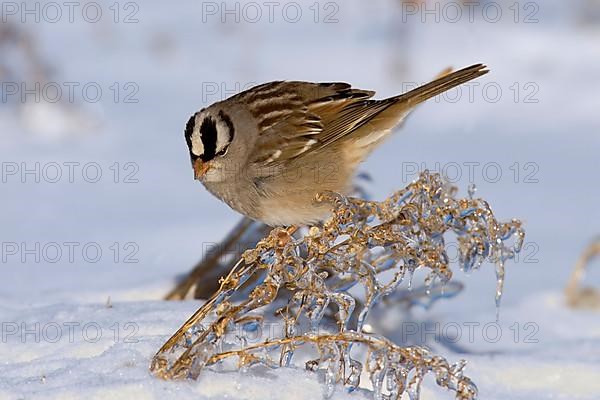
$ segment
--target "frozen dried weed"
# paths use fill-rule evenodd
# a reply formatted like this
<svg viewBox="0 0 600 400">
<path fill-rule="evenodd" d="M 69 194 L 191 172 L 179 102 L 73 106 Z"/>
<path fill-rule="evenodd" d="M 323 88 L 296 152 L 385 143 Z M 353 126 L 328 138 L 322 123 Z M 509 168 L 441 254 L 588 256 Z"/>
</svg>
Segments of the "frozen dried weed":
<svg viewBox="0 0 600 400">
<path fill-rule="evenodd" d="M 588 246 L 580 257 L 575 265 L 573 272 L 565 289 L 565 294 L 568 305 L 573 308 L 588 309 L 593 309 L 600 310 L 600 290 L 594 288 L 581 285 L 585 274 L 586 268 L 594 258 L 600 256 L 600 237 L 598 237 Z"/>
<path fill-rule="evenodd" d="M 226 367 L 228 358 L 236 361 L 235 368 L 244 369 L 257 364 L 273 368 L 292 366 L 293 357 L 305 359 L 311 352 L 317 355 L 304 362 L 305 367 L 323 376 L 326 398 L 341 384 L 349 390 L 368 387 L 360 382 L 367 376 L 375 399 L 398 399 L 406 392 L 411 399 L 418 399 L 424 375 L 432 373 L 438 385 L 454 391 L 457 399 L 475 399 L 478 390 L 469 378 L 463 375 L 464 361 L 453 364 L 419 346 L 403 346 L 363 330 L 371 308 L 383 298 L 394 293 L 402 282 L 411 280 L 415 269 L 428 269 L 425 287 L 448 282 L 452 277 L 443 235 L 453 233 L 458 243 L 460 268 L 466 272 L 478 268 L 486 259 L 495 263 L 497 279 L 496 302 L 499 307 L 503 287 L 505 262 L 521 249 L 524 233 L 518 220 L 502 223 L 496 220 L 487 202 L 473 197 L 474 189 L 469 189 L 469 198 L 457 199 L 455 187 L 446 184 L 438 174 L 424 172 L 417 180 L 382 202 L 369 201 L 326 193 L 318 200 L 330 203 L 333 209 L 332 217 L 320 226 L 312 226 L 301 239 L 294 238 L 295 228 L 276 228 L 253 249 L 246 251 L 230 273 L 220 281 L 220 288 L 163 346 L 152 360 L 151 371 L 164 379 L 197 378 L 205 367 L 218 364 Z M 279 306 L 274 315 L 283 327 L 280 332 L 250 346 L 243 337 L 235 336 L 236 332 L 257 331 L 265 327 L 267 312 L 275 305 Z M 321 325 L 326 315 L 334 319 L 336 325 L 324 330 Z"/>
</svg>

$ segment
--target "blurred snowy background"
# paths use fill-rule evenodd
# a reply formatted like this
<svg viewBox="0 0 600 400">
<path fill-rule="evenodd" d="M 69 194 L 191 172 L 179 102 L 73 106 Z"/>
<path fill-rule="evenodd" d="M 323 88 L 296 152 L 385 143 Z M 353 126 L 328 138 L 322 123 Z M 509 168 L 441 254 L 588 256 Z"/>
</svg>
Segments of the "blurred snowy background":
<svg viewBox="0 0 600 400">
<path fill-rule="evenodd" d="M 458 68 L 482 61 L 492 72 L 476 82 L 419 107 L 402 128 L 362 166 L 374 179 L 366 189 L 379 200 L 411 181 L 424 168 L 445 173 L 465 194 L 469 183 L 477 184 L 478 195 L 488 200 L 499 219 L 520 218 L 526 223 L 526 244 L 519 260 L 508 265 L 501 317 L 502 339 L 494 343 L 480 331 L 485 323 L 495 321 L 494 272 L 490 265 L 472 276 L 456 275 L 467 287 L 461 295 L 437 306 L 426 315 L 431 321 L 480 322 L 473 343 L 465 335 L 453 349 L 434 343 L 430 345 L 450 360 L 468 359 L 468 373 L 480 387 L 481 398 L 594 399 L 600 397 L 600 320 L 595 313 L 567 310 L 561 293 L 578 255 L 600 231 L 599 182 L 600 130 L 598 91 L 600 84 L 600 1 L 545 1 L 403 2 L 396 0 L 314 2 L 288 2 L 108 2 L 89 3 L 3 2 L 0 26 L 0 112 L 1 210 L 0 319 L 2 323 L 0 398 L 77 398 L 81 395 L 116 398 L 172 396 L 180 398 L 311 398 L 321 396 L 317 377 L 280 371 L 269 377 L 222 376 L 214 374 L 199 383 L 160 383 L 147 376 L 147 362 L 161 343 L 198 306 L 198 302 L 160 303 L 179 275 L 189 270 L 211 243 L 219 241 L 240 218 L 194 182 L 182 131 L 188 116 L 204 106 L 262 82 L 273 80 L 347 81 L 360 88 L 375 89 L 380 97 L 398 94 L 430 79 L 447 66 Z M 64 336 L 66 322 L 94 322 L 105 328 L 99 340 L 49 341 L 42 328 L 58 323 Z M 133 323 L 137 344 L 124 343 L 125 324 Z M 600 287 L 600 269 L 594 265 L 586 281 Z M 252 381 L 265 382 L 280 390 L 272 394 Z M 428 398 L 450 398 L 433 390 Z M 523 340 L 531 332 L 536 343 Z M 114 308 L 104 307 L 109 295 Z M 23 325 L 35 331 L 24 335 Z"/>
</svg>

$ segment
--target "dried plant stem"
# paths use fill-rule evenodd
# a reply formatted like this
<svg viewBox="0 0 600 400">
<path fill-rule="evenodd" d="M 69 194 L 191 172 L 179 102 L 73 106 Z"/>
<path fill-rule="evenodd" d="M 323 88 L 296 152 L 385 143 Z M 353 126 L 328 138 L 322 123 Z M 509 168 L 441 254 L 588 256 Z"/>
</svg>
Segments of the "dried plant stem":
<svg viewBox="0 0 600 400">
<path fill-rule="evenodd" d="M 218 287 L 216 283 L 218 279 L 232 269 L 233 264 L 227 263 L 221 263 L 220 260 L 227 254 L 234 254 L 243 252 L 249 247 L 255 245 L 269 230 L 266 225 L 255 222 L 248 218 L 244 217 L 219 245 L 215 246 L 215 250 L 208 252 L 178 284 L 165 296 L 165 300 L 182 300 L 188 297 L 193 290 L 194 294 L 194 298 L 207 299 Z"/>
<path fill-rule="evenodd" d="M 237 281 L 236 277 L 240 274 L 239 269 L 245 266 L 243 261 L 241 258 L 228 274 L 226 278 L 222 279 L 220 289 L 211 296 L 173 335 L 161 348 L 158 353 L 164 352 L 175 345 L 176 343 L 185 333 L 188 330 L 204 319 L 210 311 L 212 311 L 219 297 L 230 290 L 237 290 L 241 285 L 241 283 L 231 288 L 225 288 L 225 286 L 229 286 L 232 281 Z"/>
<path fill-rule="evenodd" d="M 496 220 L 487 202 L 480 199 L 455 199 L 456 189 L 445 184 L 439 175 L 424 172 L 419 179 L 381 203 L 324 193 L 319 199 L 331 204 L 334 215 L 321 226 L 312 226 L 301 239 L 293 238 L 296 228 L 275 228 L 253 248 L 246 251 L 227 275 L 220 280 L 220 287 L 160 349 L 152 360 L 151 371 L 164 379 L 197 378 L 206 367 L 237 356 L 238 369 L 261 363 L 270 367 L 291 366 L 294 353 L 311 345 L 318 350 L 318 358 L 306 363 L 306 369 L 324 371 L 326 397 L 332 394 L 339 383 L 352 391 L 359 387 L 362 373 L 367 372 L 377 400 L 399 399 L 406 392 L 413 400 L 418 398 L 424 375 L 430 372 L 435 374 L 437 385 L 453 390 L 458 400 L 475 399 L 478 388 L 462 373 L 464 362 L 452 364 L 418 346 L 403 347 L 375 334 L 362 331 L 372 308 L 386 298 L 390 300 L 384 304 L 389 308 L 439 291 L 452 277 L 443 233 L 454 232 L 457 236 L 461 270 L 477 269 L 486 260 L 496 264 L 497 283 L 496 300 L 498 305 L 502 294 L 505 263 L 521 249 L 524 233 L 519 220 L 502 223 Z M 413 272 L 420 268 L 429 269 L 424 288 L 414 296 L 402 296 L 398 286 L 407 279 L 410 289 Z M 273 315 L 282 332 L 271 332 L 259 343 L 248 346 L 244 333 L 246 329 L 263 331 L 267 315 Z M 366 357 L 362 362 L 354 358 L 360 348 L 366 348 Z M 362 288 L 365 296 L 359 297 L 349 290 L 355 287 Z M 325 330 L 321 324 L 329 319 L 336 323 Z M 453 285 L 453 290 L 460 290 L 460 285 Z"/>
<path fill-rule="evenodd" d="M 565 289 L 565 294 L 568 305 L 574 308 L 600 309 L 600 290 L 589 287 L 580 287 L 581 283 L 584 277 L 586 268 L 593 258 L 600 255 L 600 238 L 598 238 L 588 246 L 578 260 L 574 267 L 573 272 Z"/>
</svg>

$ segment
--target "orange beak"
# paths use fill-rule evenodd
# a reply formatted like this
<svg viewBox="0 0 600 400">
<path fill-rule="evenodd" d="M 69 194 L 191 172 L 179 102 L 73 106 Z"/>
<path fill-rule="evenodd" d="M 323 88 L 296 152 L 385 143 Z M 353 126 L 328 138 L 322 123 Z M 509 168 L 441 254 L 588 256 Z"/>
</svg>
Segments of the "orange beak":
<svg viewBox="0 0 600 400">
<path fill-rule="evenodd" d="M 202 179 L 209 169 L 210 167 L 211 166 L 207 163 L 198 158 L 194 163 L 193 167 L 194 171 L 194 177 L 197 181 L 198 180 Z"/>
</svg>

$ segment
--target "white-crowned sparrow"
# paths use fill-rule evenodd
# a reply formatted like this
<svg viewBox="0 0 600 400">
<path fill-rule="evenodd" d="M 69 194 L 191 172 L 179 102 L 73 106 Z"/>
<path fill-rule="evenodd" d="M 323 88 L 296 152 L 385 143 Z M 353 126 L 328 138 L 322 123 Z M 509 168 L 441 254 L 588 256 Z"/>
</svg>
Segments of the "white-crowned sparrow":
<svg viewBox="0 0 600 400">
<path fill-rule="evenodd" d="M 313 223 L 326 217 L 330 208 L 315 201 L 317 193 L 329 191 L 347 193 L 357 166 L 406 116 L 417 104 L 489 72 L 483 64 L 477 64 L 455 72 L 447 72 L 431 82 L 401 95 L 381 100 L 372 100 L 373 91 L 354 89 L 347 83 L 317 83 L 290 81 L 281 81 L 262 84 L 200 110 L 188 120 L 185 133 L 195 176 L 214 195 L 242 214 L 270 225 L 299 225 Z"/>
</svg>

